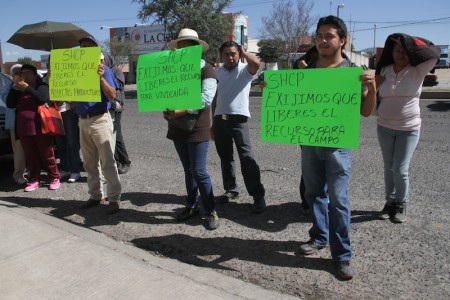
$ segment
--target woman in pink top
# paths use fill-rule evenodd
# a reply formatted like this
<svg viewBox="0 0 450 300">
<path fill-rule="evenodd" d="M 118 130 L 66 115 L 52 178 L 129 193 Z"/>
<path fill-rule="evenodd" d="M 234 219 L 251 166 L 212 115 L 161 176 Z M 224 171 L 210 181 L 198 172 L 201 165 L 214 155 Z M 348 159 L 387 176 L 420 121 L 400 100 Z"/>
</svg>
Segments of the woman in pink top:
<svg viewBox="0 0 450 300">
<path fill-rule="evenodd" d="M 434 68 L 439 58 L 440 50 L 430 42 L 422 38 L 412 37 L 405 34 L 392 34 L 387 38 L 382 56 L 377 67 L 377 74 L 382 74 L 376 76 L 380 102 L 378 108 L 377 133 L 384 163 L 385 195 L 386 202 L 378 217 L 382 219 L 390 219 L 394 222 L 401 223 L 406 222 L 406 205 L 408 201 L 409 180 L 408 173 L 410 161 L 419 140 L 421 123 L 419 101 L 423 81 L 427 73 Z"/>
<path fill-rule="evenodd" d="M 42 135 L 40 119 L 37 110 L 39 106 L 49 102 L 49 88 L 47 84 L 43 83 L 37 72 L 37 68 L 32 65 L 24 64 L 21 68 L 20 76 L 14 77 L 14 84 L 7 97 L 7 106 L 10 108 L 16 108 L 16 122 L 15 126 L 16 132 L 16 136 L 19 138 L 24 151 L 29 171 L 29 182 L 25 189 L 25 192 L 30 192 L 38 188 L 40 184 L 39 180 L 42 163 L 47 170 L 50 178 L 49 190 L 56 190 L 60 187 L 59 174 L 53 149 L 53 136 Z"/>
</svg>

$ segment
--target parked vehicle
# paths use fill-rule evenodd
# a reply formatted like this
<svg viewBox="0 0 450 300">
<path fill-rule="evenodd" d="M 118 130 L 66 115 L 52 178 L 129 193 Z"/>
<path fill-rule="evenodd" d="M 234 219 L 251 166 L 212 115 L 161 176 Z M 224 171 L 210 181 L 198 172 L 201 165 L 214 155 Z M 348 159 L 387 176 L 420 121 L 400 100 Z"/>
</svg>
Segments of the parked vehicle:
<svg viewBox="0 0 450 300">
<path fill-rule="evenodd" d="M 449 45 L 437 45 L 441 50 L 440 58 L 438 63 L 437 63 L 435 68 L 448 68 L 450 67 L 449 52 Z"/>
<path fill-rule="evenodd" d="M 10 135 L 8 130 L 5 130 L 5 123 L 6 105 L 1 99 L 0 101 L 0 155 L 5 155 L 12 154 L 12 149 L 11 144 Z M 4 86 L 9 84 L 12 81 L 9 77 L 2 73 L 0 73 L 0 90 L 2 90 Z"/>
<path fill-rule="evenodd" d="M 438 85 L 438 76 L 434 74 L 427 74 L 425 77 L 422 85 L 428 87 L 430 87 Z"/>
</svg>

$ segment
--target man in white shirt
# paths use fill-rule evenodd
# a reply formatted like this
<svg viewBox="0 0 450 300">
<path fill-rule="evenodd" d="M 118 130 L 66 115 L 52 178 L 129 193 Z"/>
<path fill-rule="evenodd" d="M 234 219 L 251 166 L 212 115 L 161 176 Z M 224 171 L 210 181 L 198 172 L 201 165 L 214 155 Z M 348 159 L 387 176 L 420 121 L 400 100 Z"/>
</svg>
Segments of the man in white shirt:
<svg viewBox="0 0 450 300">
<path fill-rule="evenodd" d="M 226 193 L 219 197 L 218 201 L 227 203 L 230 199 L 236 199 L 239 195 L 239 187 L 236 182 L 235 163 L 233 156 L 233 140 L 237 149 L 241 165 L 241 169 L 247 191 L 254 199 L 253 213 L 261 213 L 266 209 L 265 196 L 265 189 L 261 182 L 259 166 L 254 158 L 251 147 L 248 125 L 247 121 L 250 117 L 249 106 L 249 95 L 252 80 L 260 65 L 260 61 L 256 56 L 246 52 L 242 46 L 231 41 L 223 43 L 220 49 L 223 65 L 215 71 L 218 80 L 217 95 L 214 113 L 213 130 L 216 148 L 221 161 L 223 184 Z M 248 63 L 240 63 L 240 58 L 244 58 Z"/>
</svg>

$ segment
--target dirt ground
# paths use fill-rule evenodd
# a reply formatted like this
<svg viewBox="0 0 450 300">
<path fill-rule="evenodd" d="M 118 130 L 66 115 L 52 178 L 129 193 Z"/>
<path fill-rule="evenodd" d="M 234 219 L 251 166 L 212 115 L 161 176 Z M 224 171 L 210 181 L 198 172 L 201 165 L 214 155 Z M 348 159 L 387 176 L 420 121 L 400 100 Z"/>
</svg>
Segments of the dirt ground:
<svg viewBox="0 0 450 300">
<path fill-rule="evenodd" d="M 205 231 L 200 217 L 178 224 L 172 217 L 182 209 L 185 194 L 182 168 L 172 143 L 165 138 L 166 125 L 160 113 L 137 113 L 136 101 L 129 98 L 123 120 L 125 137 L 132 164 L 131 172 L 121 177 L 123 185 L 122 212 L 108 217 L 104 206 L 85 211 L 78 208 L 88 198 L 85 172 L 81 182 L 73 184 L 64 183 L 59 190 L 53 192 L 43 187 L 32 193 L 25 193 L 10 180 L 12 169 L 12 158 L 0 158 L 0 196 L 2 200 L 20 204 L 102 233 L 116 240 L 147 250 L 154 254 L 211 269 L 267 288 L 306 299 L 450 299 L 450 208 L 448 199 L 450 171 L 449 143 L 450 105 L 448 101 L 421 101 L 423 124 L 420 143 L 415 153 L 410 172 L 411 201 L 407 208 L 408 220 L 405 224 L 394 224 L 389 221 L 380 221 L 374 215 L 383 205 L 383 178 L 380 153 L 375 130 L 376 118 L 361 119 L 360 148 L 353 153 L 353 163 L 349 194 L 352 205 L 351 235 L 353 251 L 353 264 L 358 274 L 350 281 L 340 281 L 336 276 L 328 249 L 324 249 L 317 255 L 306 257 L 298 253 L 299 246 L 309 238 L 310 218 L 302 213 L 298 189 L 300 173 L 300 147 L 294 146 L 260 143 L 259 138 L 259 118 L 260 98 L 252 98 L 250 129 L 254 151 L 262 172 L 262 180 L 266 187 L 268 210 L 258 216 L 250 212 L 252 200 L 244 189 L 242 177 L 239 172 L 238 181 L 242 188 L 241 197 L 237 200 L 217 207 L 221 225 L 216 231 Z M 209 150 L 208 171 L 213 181 L 215 194 L 222 194 L 220 163 L 212 142 Z"/>
</svg>

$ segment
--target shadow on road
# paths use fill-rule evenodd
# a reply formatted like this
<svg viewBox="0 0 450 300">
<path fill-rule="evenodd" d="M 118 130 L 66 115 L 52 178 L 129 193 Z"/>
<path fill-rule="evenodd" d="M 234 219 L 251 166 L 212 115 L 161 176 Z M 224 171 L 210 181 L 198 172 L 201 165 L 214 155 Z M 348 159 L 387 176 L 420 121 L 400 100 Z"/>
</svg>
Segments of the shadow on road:
<svg viewBox="0 0 450 300">
<path fill-rule="evenodd" d="M 450 101 L 436 101 L 435 103 L 425 106 L 432 111 L 438 111 L 445 112 L 450 111 Z"/>
<path fill-rule="evenodd" d="M 131 209 L 123 209 L 118 213 L 111 215 L 107 215 L 107 202 L 101 205 L 87 209 L 82 209 L 81 206 L 86 201 L 72 200 L 51 199 L 45 198 L 19 197 L 5 197 L 1 200 L 31 208 L 51 208 L 49 214 L 77 225 L 89 228 L 104 225 L 116 225 L 122 222 L 148 224 L 154 225 L 157 224 L 170 224 L 174 223 L 173 216 L 173 212 L 150 212 Z M 175 195 L 159 195 L 168 198 L 179 197 Z M 85 220 L 83 221 L 78 217 L 81 217 Z"/>
<path fill-rule="evenodd" d="M 334 269 L 331 260 L 317 257 L 307 257 L 300 255 L 297 251 L 301 244 L 300 242 L 289 241 L 257 240 L 242 239 L 230 237 L 204 238 L 196 237 L 180 234 L 175 234 L 158 237 L 138 238 L 131 241 L 137 247 L 150 251 L 155 252 L 170 258 L 176 259 L 182 262 L 204 267 L 222 270 L 234 271 L 241 272 L 238 268 L 233 268 L 233 260 L 240 261 L 248 261 L 260 264 L 278 267 L 299 268 L 317 270 L 322 270 L 334 274 Z"/>
<path fill-rule="evenodd" d="M 351 215 L 351 222 L 352 224 L 359 223 L 368 222 L 372 221 L 379 220 L 376 215 L 380 212 L 376 211 L 368 211 L 356 210 L 352 210 Z"/>
</svg>

